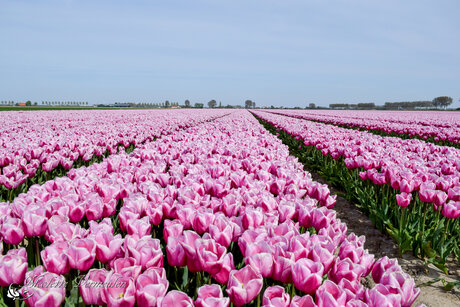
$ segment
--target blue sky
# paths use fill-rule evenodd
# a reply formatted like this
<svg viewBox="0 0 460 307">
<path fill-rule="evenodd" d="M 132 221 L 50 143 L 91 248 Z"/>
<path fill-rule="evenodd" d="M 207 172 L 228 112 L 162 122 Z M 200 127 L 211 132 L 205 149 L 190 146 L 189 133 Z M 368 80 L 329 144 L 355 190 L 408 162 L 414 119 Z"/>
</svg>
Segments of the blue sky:
<svg viewBox="0 0 460 307">
<path fill-rule="evenodd" d="M 32 101 L 53 100 L 88 101 L 92 103 L 112 103 L 116 101 L 146 101 L 150 102 L 177 101 L 206 102 L 214 98 L 224 104 L 242 104 L 247 99 L 252 99 L 260 106 L 306 106 L 309 102 L 315 104 L 374 102 L 380 105 L 387 101 L 429 100 L 444 94 L 454 98 L 454 105 L 460 107 L 460 1 L 424 1 L 362 0 L 324 1 L 267 0 L 261 1 L 177 0 L 159 1 L 77 0 L 0 1 L 0 100 Z"/>
</svg>

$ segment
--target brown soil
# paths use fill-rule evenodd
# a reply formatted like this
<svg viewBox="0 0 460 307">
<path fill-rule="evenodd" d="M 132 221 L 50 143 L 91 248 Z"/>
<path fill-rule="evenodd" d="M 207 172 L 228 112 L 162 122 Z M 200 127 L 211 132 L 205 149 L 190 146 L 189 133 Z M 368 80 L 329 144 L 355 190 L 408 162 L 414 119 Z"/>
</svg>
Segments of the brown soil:
<svg viewBox="0 0 460 307">
<path fill-rule="evenodd" d="M 407 253 L 400 257 L 399 256 L 398 248 L 393 239 L 377 230 L 366 215 L 362 213 L 359 209 L 342 197 L 338 196 L 336 205 L 334 207 L 337 213 L 337 217 L 347 224 L 348 230 L 348 234 L 352 232 L 359 236 L 364 235 L 366 238 L 365 248 L 374 255 L 379 258 L 385 256 L 392 258 L 397 258 L 403 270 L 414 278 L 416 285 L 420 287 L 421 293 L 414 305 L 424 304 L 429 307 L 444 306 L 442 307 L 460 306 L 460 293 L 459 289 L 454 289 L 450 291 L 445 291 L 441 281 L 431 285 L 425 286 L 420 286 L 436 278 L 444 278 L 447 282 L 454 281 L 460 281 L 460 268 L 458 264 L 453 261 L 448 265 L 449 269 L 449 276 L 445 275 L 443 272 L 432 265 L 425 266 L 423 261 Z M 311 172 L 313 179 L 323 184 L 327 182 L 316 173 Z M 372 287 L 373 283 L 372 278 L 368 277 L 364 281 L 367 287 Z M 341 191 L 329 185 L 328 185 L 332 193 L 336 194 Z"/>
</svg>

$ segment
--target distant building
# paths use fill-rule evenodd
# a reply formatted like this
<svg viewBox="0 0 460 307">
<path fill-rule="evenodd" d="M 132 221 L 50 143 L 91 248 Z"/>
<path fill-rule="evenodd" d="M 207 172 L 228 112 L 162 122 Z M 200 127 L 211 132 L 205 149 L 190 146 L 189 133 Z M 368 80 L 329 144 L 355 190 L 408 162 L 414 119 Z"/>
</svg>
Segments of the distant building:
<svg viewBox="0 0 460 307">
<path fill-rule="evenodd" d="M 17 105 L 15 106 L 26 106 L 26 105 L 25 101 L 24 103 L 20 102 L 15 104 Z"/>
</svg>

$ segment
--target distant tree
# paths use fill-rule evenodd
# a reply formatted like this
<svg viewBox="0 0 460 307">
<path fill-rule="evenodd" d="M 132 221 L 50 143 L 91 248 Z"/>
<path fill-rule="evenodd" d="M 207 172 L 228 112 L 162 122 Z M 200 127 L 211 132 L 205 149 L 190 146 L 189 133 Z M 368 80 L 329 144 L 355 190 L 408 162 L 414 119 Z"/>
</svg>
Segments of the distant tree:
<svg viewBox="0 0 460 307">
<path fill-rule="evenodd" d="M 452 105 L 453 100 L 451 97 L 447 96 L 441 96 L 433 99 L 433 103 L 438 109 L 438 107 L 442 107 L 447 108 L 451 103 Z"/>
<path fill-rule="evenodd" d="M 252 108 L 253 103 L 252 102 L 251 100 L 246 100 L 245 103 L 245 108 Z"/>
<path fill-rule="evenodd" d="M 222 105 L 220 101 L 219 102 L 219 108 L 222 108 Z"/>
<path fill-rule="evenodd" d="M 32 105 L 31 101 L 27 101 L 26 104 L 26 106 L 31 106 Z"/>
<path fill-rule="evenodd" d="M 210 108 L 212 108 L 216 107 L 217 102 L 215 101 L 217 100 L 212 99 L 214 100 L 210 100 L 208 103 L 208 107 Z"/>
<path fill-rule="evenodd" d="M 170 103 L 167 99 L 164 104 L 164 105 L 167 109 L 170 105 Z"/>
<path fill-rule="evenodd" d="M 184 105 L 185 103 L 185 107 L 190 107 L 190 102 L 187 98 L 187 100 L 185 100 Z"/>
<path fill-rule="evenodd" d="M 316 107 L 315 103 L 310 103 L 309 106 L 310 109 L 315 109 Z"/>
<path fill-rule="evenodd" d="M 204 104 L 202 103 L 195 103 L 194 106 L 196 108 L 203 108 L 204 106 Z"/>
<path fill-rule="evenodd" d="M 39 104 L 36 102 L 34 102 L 34 106 L 37 106 Z"/>
<path fill-rule="evenodd" d="M 375 103 L 358 103 L 357 105 L 358 109 L 375 109 Z"/>
</svg>

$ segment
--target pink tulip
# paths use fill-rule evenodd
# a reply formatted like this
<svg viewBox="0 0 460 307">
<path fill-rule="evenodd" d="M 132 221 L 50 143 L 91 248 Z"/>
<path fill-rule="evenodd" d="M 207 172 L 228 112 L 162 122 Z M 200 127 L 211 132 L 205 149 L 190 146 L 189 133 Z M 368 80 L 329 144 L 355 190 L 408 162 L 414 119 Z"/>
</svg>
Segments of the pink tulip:
<svg viewBox="0 0 460 307">
<path fill-rule="evenodd" d="M 305 258 L 297 261 L 292 269 L 292 279 L 295 287 L 300 290 L 308 294 L 313 294 L 316 290 L 322 283 L 322 278 L 324 270 L 322 263 L 312 261 L 312 260 Z"/>
<path fill-rule="evenodd" d="M 391 292 L 388 288 L 381 284 L 377 284 L 375 287 L 365 292 L 365 301 L 369 307 L 386 307 L 401 306 L 401 295 L 397 292 Z"/>
<path fill-rule="evenodd" d="M 195 231 L 199 234 L 202 234 L 208 230 L 209 225 L 213 224 L 214 218 L 215 218 L 213 213 L 211 212 L 196 212 L 193 217 L 192 220 L 192 226 Z"/>
<path fill-rule="evenodd" d="M 341 279 L 345 278 L 351 282 L 358 280 L 365 272 L 366 268 L 357 263 L 353 263 L 348 257 L 344 259 L 340 259 L 336 260 L 328 275 L 331 280 L 338 283 Z"/>
<path fill-rule="evenodd" d="M 203 271 L 207 272 L 213 275 L 217 274 L 221 270 L 223 263 L 224 257 L 226 253 L 226 248 L 217 243 L 212 239 L 205 235 L 203 239 L 199 239 L 195 241 L 195 245 L 197 257 L 201 267 Z"/>
<path fill-rule="evenodd" d="M 140 219 L 132 219 L 128 221 L 127 228 L 127 233 L 130 235 L 136 235 L 139 237 L 150 235 L 151 231 L 151 225 L 150 225 L 148 217 L 144 217 Z"/>
<path fill-rule="evenodd" d="M 227 284 L 227 292 L 231 300 L 235 306 L 241 306 L 245 304 L 249 303 L 258 295 L 262 288 L 263 280 L 262 276 L 255 270 L 250 266 L 246 266 L 239 270 L 234 270 L 230 272 L 229 280 Z"/>
<path fill-rule="evenodd" d="M 66 282 L 64 276 L 48 272 L 44 272 L 42 266 L 38 266 L 33 270 L 26 273 L 24 284 L 20 291 L 24 300 L 28 306 L 41 306 L 45 307 L 52 306 L 59 306 L 64 302 L 65 296 Z"/>
<path fill-rule="evenodd" d="M 66 274 L 70 271 L 70 267 L 67 252 L 69 245 L 67 242 L 57 242 L 45 247 L 45 249 L 40 252 L 41 257 L 44 266 L 47 271 L 57 274 L 62 275 Z"/>
<path fill-rule="evenodd" d="M 316 262 L 318 262 L 322 264 L 325 272 L 329 271 L 334 262 L 334 254 L 327 249 L 328 248 L 324 248 L 319 244 L 315 244 L 311 250 L 309 256 L 308 254 L 308 258 Z"/>
<path fill-rule="evenodd" d="M 362 284 L 358 281 L 352 281 L 352 282 L 344 278 L 343 280 L 342 278 L 338 284 L 339 287 L 345 291 L 347 298 L 347 302 L 354 299 L 359 300 L 363 300 L 365 292 L 365 290 Z"/>
<path fill-rule="evenodd" d="M 186 258 L 185 251 L 181 244 L 182 239 L 183 241 L 183 236 L 179 236 L 181 237 L 170 237 L 168 238 L 168 242 L 166 246 L 166 251 L 168 264 L 171 266 L 185 266 L 186 262 Z"/>
<path fill-rule="evenodd" d="M 291 303 L 289 306 L 292 307 L 315 307 L 317 306 L 314 301 L 312 297 L 310 295 L 306 295 L 302 297 L 296 296 L 293 297 Z"/>
<path fill-rule="evenodd" d="M 0 232 L 2 236 L 4 242 L 8 244 L 17 245 L 24 239 L 24 232 L 21 221 L 20 219 L 11 217 L 6 217 L 2 224 L 0 226 Z"/>
<path fill-rule="evenodd" d="M 373 266 L 371 275 L 375 283 L 380 283 L 381 279 L 384 274 L 385 273 L 402 271 L 402 270 L 398 263 L 396 259 L 391 259 L 386 256 L 384 256 L 376 261 Z"/>
<path fill-rule="evenodd" d="M 292 267 L 294 264 L 294 255 L 292 254 L 285 254 L 286 258 L 282 255 L 275 255 L 273 259 L 274 259 L 272 278 L 275 280 L 280 281 L 284 283 L 290 283 L 292 280 Z"/>
<path fill-rule="evenodd" d="M 445 203 L 442 209 L 442 215 L 447 218 L 451 219 L 455 219 L 459 217 L 460 217 L 460 201 L 450 201 L 446 203 Z"/>
<path fill-rule="evenodd" d="M 90 304 L 99 305 L 104 305 L 104 287 L 102 287 L 107 277 L 108 273 L 105 269 L 90 269 L 87 274 L 82 277 L 78 282 L 80 294 L 85 304 L 90 305 Z"/>
<path fill-rule="evenodd" d="M 100 231 L 92 236 L 96 244 L 96 257 L 100 262 L 105 263 L 113 259 L 116 255 L 123 244 L 124 241 L 120 234 L 113 236 L 113 234 L 109 232 L 104 232 Z"/>
<path fill-rule="evenodd" d="M 392 293 L 399 293 L 401 296 L 401 302 L 402 306 L 411 306 L 416 299 L 420 293 L 420 289 L 416 288 L 414 280 L 407 274 L 403 272 L 393 272 L 389 273 L 385 273 L 381 279 L 381 284 L 386 286 L 387 289 Z"/>
<path fill-rule="evenodd" d="M 412 196 L 412 194 L 408 194 L 408 193 L 403 192 L 401 193 L 396 195 L 396 199 L 397 203 L 400 207 L 406 207 L 410 204 Z"/>
<path fill-rule="evenodd" d="M 345 306 L 347 295 L 346 297 L 346 293 L 333 282 L 327 279 L 317 290 L 315 294 L 316 296 L 316 302 L 318 307 L 341 306 Z"/>
<path fill-rule="evenodd" d="M 170 284 L 166 278 L 166 271 L 162 268 L 150 268 L 143 273 L 137 277 L 136 284 L 136 301 L 139 306 L 156 306 L 159 299 L 164 297 Z"/>
<path fill-rule="evenodd" d="M 145 236 L 139 239 L 131 238 L 127 236 L 125 239 L 125 247 L 127 251 L 127 255 L 135 259 L 137 264 L 142 266 L 142 269 L 145 270 L 151 267 L 163 267 L 163 254 L 160 247 L 160 242 L 158 239 L 154 239 L 149 236 Z"/>
<path fill-rule="evenodd" d="M 460 201 L 460 186 L 455 186 L 457 187 L 453 187 L 448 190 L 448 199 L 455 201 Z"/>
<path fill-rule="evenodd" d="M 161 224 L 163 217 L 163 210 L 161 206 L 159 205 L 157 205 L 149 204 L 146 209 L 145 215 L 149 218 L 150 225 L 151 224 L 156 226 Z"/>
<path fill-rule="evenodd" d="M 171 237 L 177 237 L 181 235 L 182 235 L 184 228 L 182 224 L 181 224 L 179 220 L 165 220 L 164 222 L 163 237 L 166 243 L 168 243 L 168 238 Z"/>
<path fill-rule="evenodd" d="M 260 272 L 260 273 L 264 278 L 268 278 L 272 276 L 273 272 L 273 266 L 274 262 L 273 259 L 273 255 L 270 253 L 262 252 L 255 254 L 250 256 L 245 259 L 246 264 L 250 265 L 255 269 Z M 247 263 L 246 261 L 247 258 Z"/>
<path fill-rule="evenodd" d="M 87 271 L 93 264 L 95 260 L 96 254 L 96 242 L 92 239 L 74 239 L 70 242 L 68 250 L 63 252 L 67 254 L 69 261 L 70 267 L 76 269 L 83 271 Z"/>
<path fill-rule="evenodd" d="M 36 206 L 29 206 L 24 212 L 22 219 L 24 232 L 27 237 L 41 236 L 44 235 L 47 229 L 47 221 L 48 219 L 46 215 L 47 213 L 45 208 Z"/>
<path fill-rule="evenodd" d="M 200 307 L 226 307 L 230 305 L 230 301 L 229 298 L 224 298 L 220 285 L 213 284 L 211 285 L 205 285 L 197 289 L 197 299 L 195 302 L 195 306 Z"/>
<path fill-rule="evenodd" d="M 129 278 L 136 279 L 142 271 L 142 266 L 138 265 L 135 259 L 131 257 L 127 258 L 118 258 L 114 260 L 111 264 L 111 266 L 116 274 L 117 273 Z"/>
<path fill-rule="evenodd" d="M 159 298 L 157 307 L 193 307 L 194 305 L 193 300 L 186 294 L 180 291 L 175 290 L 171 290 L 173 291 L 168 292 L 166 296 L 163 298 Z"/>
<path fill-rule="evenodd" d="M 242 224 L 244 229 L 251 229 L 256 228 L 263 224 L 263 222 L 264 216 L 262 211 L 258 210 L 247 210 L 243 216 L 242 220 Z"/>
<path fill-rule="evenodd" d="M 198 272 L 202 269 L 201 268 L 200 262 L 197 255 L 195 245 L 195 241 L 201 238 L 196 232 L 192 231 L 184 231 L 183 238 L 184 239 L 179 242 L 183 248 L 185 252 L 186 257 L 186 261 L 188 269 L 192 272 Z"/>
<path fill-rule="evenodd" d="M 285 291 L 283 287 L 279 286 L 271 286 L 273 287 L 268 287 L 265 291 L 263 295 L 262 304 L 262 306 L 267 307 L 286 307 L 290 306 L 290 297 Z"/>
<path fill-rule="evenodd" d="M 225 220 L 221 218 L 216 218 L 214 222 L 214 224 L 210 224 L 209 227 L 209 233 L 214 240 L 218 243 L 226 248 L 228 248 L 233 238 L 233 229 L 232 225 Z"/>
<path fill-rule="evenodd" d="M 105 282 L 106 286 L 103 290 L 103 300 L 108 306 L 125 307 L 131 307 L 135 305 L 135 301 L 136 289 L 135 284 L 132 278 L 127 277 L 115 272 L 108 272 Z"/>
<path fill-rule="evenodd" d="M 220 271 L 212 276 L 216 281 L 222 284 L 227 284 L 231 271 L 235 270 L 235 267 L 233 259 L 233 254 L 231 253 L 227 253 L 224 257 Z"/>
<path fill-rule="evenodd" d="M 0 255 L 0 286 L 7 287 L 12 284 L 22 285 L 24 281 L 27 269 L 27 254 L 25 248 L 22 247 L 18 249 L 13 249 L 9 250 L 5 256 Z"/>
</svg>

